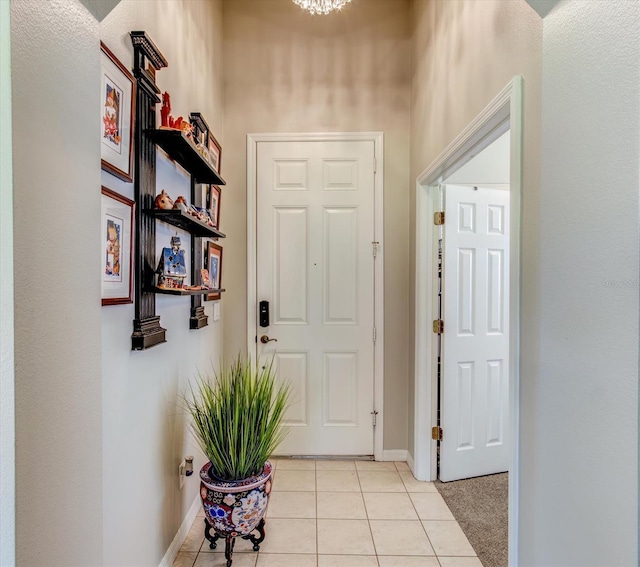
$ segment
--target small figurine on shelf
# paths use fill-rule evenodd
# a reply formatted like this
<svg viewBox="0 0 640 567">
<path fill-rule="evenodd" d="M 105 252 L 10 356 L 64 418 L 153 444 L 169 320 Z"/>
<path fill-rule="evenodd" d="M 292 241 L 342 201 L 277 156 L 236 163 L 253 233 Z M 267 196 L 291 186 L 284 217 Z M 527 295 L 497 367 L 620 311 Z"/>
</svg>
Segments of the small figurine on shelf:
<svg viewBox="0 0 640 567">
<path fill-rule="evenodd" d="M 206 146 L 203 142 L 199 142 L 196 147 L 198 151 L 204 159 L 208 162 L 212 161 L 211 160 L 210 152 Z"/>
<path fill-rule="evenodd" d="M 211 289 L 209 273 L 210 272 L 206 269 L 202 269 L 201 272 L 201 285 L 203 289 Z"/>
<path fill-rule="evenodd" d="M 183 121 L 182 116 L 175 119 L 171 116 L 171 107 L 170 96 L 168 92 L 163 92 L 163 100 L 161 110 L 161 128 L 177 129 L 181 129 L 181 125 Z"/>
<path fill-rule="evenodd" d="M 183 289 L 184 285 L 184 281 L 187 275 L 184 251 L 180 249 L 181 243 L 180 237 L 177 234 L 171 238 L 171 246 L 163 248 L 162 254 L 156 271 L 157 275 L 157 287 L 163 289 Z"/>
<path fill-rule="evenodd" d="M 185 197 L 181 195 L 176 198 L 173 205 L 173 209 L 180 210 L 187 212 L 189 206 L 188 205 Z"/>
<path fill-rule="evenodd" d="M 174 202 L 166 192 L 164 189 L 163 189 L 160 195 L 157 196 L 155 200 L 155 208 L 159 209 L 170 210 L 174 208 Z"/>
<path fill-rule="evenodd" d="M 186 121 L 182 120 L 179 127 L 186 136 L 190 139 L 192 139 L 193 134 L 194 130 L 193 125 Z"/>
<path fill-rule="evenodd" d="M 190 205 L 187 211 L 188 213 L 198 220 L 209 225 L 210 223 L 210 218 L 206 209 L 192 205 Z"/>
</svg>

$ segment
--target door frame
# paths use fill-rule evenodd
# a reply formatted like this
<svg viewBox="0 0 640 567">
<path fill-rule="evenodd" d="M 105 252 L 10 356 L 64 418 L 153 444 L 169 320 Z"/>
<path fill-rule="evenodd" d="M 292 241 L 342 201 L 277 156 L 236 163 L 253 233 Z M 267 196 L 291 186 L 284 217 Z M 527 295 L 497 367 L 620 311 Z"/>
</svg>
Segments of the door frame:
<svg viewBox="0 0 640 567">
<path fill-rule="evenodd" d="M 257 334 L 256 316 L 257 302 L 257 194 L 257 147 L 260 142 L 359 141 L 372 141 L 374 145 L 375 171 L 374 178 L 374 241 L 379 242 L 374 268 L 374 323 L 376 330 L 376 340 L 374 344 L 374 385 L 373 397 L 374 409 L 378 412 L 376 425 L 374 429 L 374 460 L 384 460 L 383 442 L 384 422 L 383 400 L 384 392 L 384 170 L 383 147 L 384 136 L 382 132 L 329 132 L 325 133 L 247 133 L 247 352 L 257 355 L 255 338 Z"/>
<path fill-rule="evenodd" d="M 522 191 L 523 77 L 516 75 L 484 109 L 416 179 L 416 232 L 415 317 L 414 432 L 413 459 L 410 463 L 414 474 L 418 480 L 436 480 L 437 447 L 431 436 L 431 428 L 435 423 L 437 403 L 437 377 L 435 369 L 435 336 L 431 329 L 435 311 L 435 289 L 437 274 L 433 222 L 433 213 L 437 211 L 437 185 L 503 134 L 510 129 L 510 206 L 511 224 L 510 257 L 510 344 L 509 348 L 510 434 L 512 445 L 509 476 L 508 524 L 509 566 L 517 565 L 517 546 L 519 487 L 520 296 L 521 207 Z"/>
</svg>

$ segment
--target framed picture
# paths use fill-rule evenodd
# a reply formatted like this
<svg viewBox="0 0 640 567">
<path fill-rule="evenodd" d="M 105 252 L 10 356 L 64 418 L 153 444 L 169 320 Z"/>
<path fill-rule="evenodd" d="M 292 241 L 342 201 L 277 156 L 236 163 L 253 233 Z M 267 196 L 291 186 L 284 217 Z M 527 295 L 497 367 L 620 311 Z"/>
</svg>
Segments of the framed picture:
<svg viewBox="0 0 640 567">
<path fill-rule="evenodd" d="M 212 166 L 217 173 L 220 174 L 221 168 L 221 154 L 222 150 L 220 145 L 216 139 L 213 134 L 209 133 L 209 137 L 208 148 L 210 156 Z"/>
<path fill-rule="evenodd" d="M 135 96 L 136 84 L 132 75 L 106 46 L 101 41 L 101 91 L 100 96 L 101 130 L 101 159 L 102 169 L 127 182 L 132 182 L 133 135 L 135 112 Z"/>
<path fill-rule="evenodd" d="M 129 303 L 133 303 L 132 269 L 135 202 L 103 186 L 102 188 L 101 221 L 102 257 L 101 262 L 102 306 Z"/>
<path fill-rule="evenodd" d="M 207 196 L 207 208 L 214 225 L 214 228 L 218 229 L 220 225 L 220 211 L 221 191 L 220 187 L 212 184 L 209 188 Z"/>
<path fill-rule="evenodd" d="M 220 289 L 222 280 L 222 247 L 209 240 L 206 245 L 204 263 L 204 269 L 208 270 L 209 278 L 209 285 L 215 289 Z M 220 299 L 221 296 L 220 292 L 207 294 L 205 298 L 207 301 Z"/>
</svg>

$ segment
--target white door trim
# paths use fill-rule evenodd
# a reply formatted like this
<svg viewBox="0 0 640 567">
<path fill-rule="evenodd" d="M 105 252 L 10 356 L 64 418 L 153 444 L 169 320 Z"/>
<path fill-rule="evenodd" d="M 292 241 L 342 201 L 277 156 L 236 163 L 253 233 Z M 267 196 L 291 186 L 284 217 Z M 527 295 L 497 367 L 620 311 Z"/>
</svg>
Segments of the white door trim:
<svg viewBox="0 0 640 567">
<path fill-rule="evenodd" d="M 476 117 L 418 177 L 416 183 L 416 275 L 415 298 L 416 313 L 415 328 L 415 384 L 414 399 L 415 407 L 413 465 L 414 475 L 420 480 L 434 480 L 436 476 L 436 444 L 431 439 L 430 433 L 436 414 L 436 375 L 433 366 L 434 336 L 431 330 L 431 322 L 434 318 L 434 283 L 435 265 L 432 220 L 436 208 L 434 187 L 509 129 L 511 130 L 510 163 L 511 220 L 510 287 L 510 404 L 512 451 L 509 480 L 509 566 L 517 566 L 517 547 L 519 487 L 519 414 L 520 292 L 520 274 L 522 175 L 522 137 L 523 111 L 522 100 L 523 80 L 521 76 L 515 76 L 484 110 Z"/>
<path fill-rule="evenodd" d="M 376 170 L 374 178 L 374 239 L 379 243 L 374 271 L 374 322 L 377 332 L 374 347 L 374 407 L 378 413 L 376 426 L 374 430 L 374 459 L 383 460 L 383 443 L 384 421 L 383 403 L 384 385 L 384 220 L 383 191 L 384 185 L 383 132 L 362 132 L 360 133 L 268 133 L 247 135 L 247 352 L 256 357 L 256 343 L 257 275 L 256 271 L 257 249 L 256 241 L 257 165 L 257 144 L 261 142 L 285 141 L 290 142 L 321 141 L 372 141 L 374 145 L 374 155 L 376 162 Z"/>
</svg>

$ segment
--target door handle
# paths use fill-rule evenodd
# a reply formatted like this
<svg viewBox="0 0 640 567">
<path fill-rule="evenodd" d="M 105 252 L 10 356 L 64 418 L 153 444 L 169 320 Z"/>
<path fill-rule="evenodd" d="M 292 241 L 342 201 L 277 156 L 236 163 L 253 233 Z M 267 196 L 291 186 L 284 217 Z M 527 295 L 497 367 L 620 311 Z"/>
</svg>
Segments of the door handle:
<svg viewBox="0 0 640 567">
<path fill-rule="evenodd" d="M 274 339 L 270 338 L 266 335 L 262 335 L 260 338 L 260 342 L 263 344 L 266 344 L 273 341 L 277 342 L 277 339 Z"/>
</svg>

